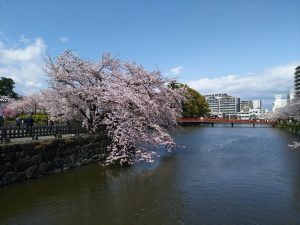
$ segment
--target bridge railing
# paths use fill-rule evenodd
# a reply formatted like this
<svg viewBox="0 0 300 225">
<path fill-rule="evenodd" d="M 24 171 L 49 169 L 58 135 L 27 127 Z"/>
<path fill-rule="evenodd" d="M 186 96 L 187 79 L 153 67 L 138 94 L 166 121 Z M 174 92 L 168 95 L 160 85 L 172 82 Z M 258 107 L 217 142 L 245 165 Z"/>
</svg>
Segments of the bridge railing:
<svg viewBox="0 0 300 225">
<path fill-rule="evenodd" d="M 244 123 L 261 124 L 276 124 L 276 121 L 272 120 L 266 120 L 262 119 L 258 120 L 250 120 L 232 119 L 226 119 L 218 118 L 214 119 L 208 118 L 180 118 L 179 117 L 178 122 L 197 122 L 202 123 L 200 122 L 207 123 Z"/>
<path fill-rule="evenodd" d="M 3 144 L 4 139 L 5 140 L 16 138 L 32 137 L 47 136 L 53 135 L 55 136 L 65 134 L 72 134 L 87 133 L 87 130 L 80 125 L 54 125 L 52 126 L 29 126 L 25 127 L 21 126 L 22 127 L 16 126 L 5 126 L 0 128 L 0 139 Z"/>
</svg>

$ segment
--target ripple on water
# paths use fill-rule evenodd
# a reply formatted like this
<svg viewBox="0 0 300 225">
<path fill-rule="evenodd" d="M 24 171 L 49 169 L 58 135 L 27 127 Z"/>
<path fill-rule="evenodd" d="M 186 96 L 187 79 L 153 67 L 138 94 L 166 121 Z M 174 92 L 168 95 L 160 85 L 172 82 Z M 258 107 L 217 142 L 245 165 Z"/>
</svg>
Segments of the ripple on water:
<svg viewBox="0 0 300 225">
<path fill-rule="evenodd" d="M 0 224 L 33 224 L 54 225 L 87 224 L 92 225 L 157 224 L 172 225 L 176 224 L 195 225 L 207 224 L 220 225 L 228 224 L 233 225 L 249 224 L 296 225 L 300 224 L 300 151 L 290 150 L 287 145 L 292 142 L 294 138 L 274 129 L 226 128 L 211 128 L 187 127 L 184 132 L 175 133 L 177 144 L 187 146 L 174 154 L 166 154 L 153 164 L 140 164 L 131 168 L 122 169 L 93 166 L 82 167 L 68 172 L 26 182 L 0 189 L 1 204 L 0 209 Z"/>
</svg>

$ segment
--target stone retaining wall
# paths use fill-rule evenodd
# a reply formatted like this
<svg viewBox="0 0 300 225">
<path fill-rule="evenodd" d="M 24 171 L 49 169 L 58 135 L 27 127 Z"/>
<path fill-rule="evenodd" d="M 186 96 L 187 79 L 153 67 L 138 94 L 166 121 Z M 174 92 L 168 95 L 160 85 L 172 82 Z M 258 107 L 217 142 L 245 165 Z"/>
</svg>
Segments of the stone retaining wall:
<svg viewBox="0 0 300 225">
<path fill-rule="evenodd" d="M 21 144 L 12 144 L 2 145 L 0 149 L 0 186 L 46 175 L 50 173 L 57 172 L 65 170 L 83 165 L 102 160 L 105 158 L 105 150 L 108 143 L 106 136 L 96 135 L 98 136 L 82 136 L 63 139 L 34 142 L 30 142 Z"/>
</svg>

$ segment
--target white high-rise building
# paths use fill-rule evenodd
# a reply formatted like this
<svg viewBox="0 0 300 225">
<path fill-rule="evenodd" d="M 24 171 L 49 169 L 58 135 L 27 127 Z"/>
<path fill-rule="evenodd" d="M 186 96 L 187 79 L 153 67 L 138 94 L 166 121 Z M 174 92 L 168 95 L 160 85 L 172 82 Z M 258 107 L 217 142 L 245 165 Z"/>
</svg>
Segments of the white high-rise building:
<svg viewBox="0 0 300 225">
<path fill-rule="evenodd" d="M 232 116 L 236 116 L 237 114 L 240 110 L 240 98 L 231 96 L 227 94 L 223 93 L 219 94 L 215 94 L 207 95 L 205 96 L 212 114 L 215 115 L 223 115 L 231 117 Z"/>
<path fill-rule="evenodd" d="M 287 104 L 287 99 L 282 99 L 282 96 L 280 95 L 275 95 L 275 101 L 273 102 L 273 106 L 272 111 L 275 112 L 280 108 L 286 106 Z"/>
<path fill-rule="evenodd" d="M 295 90 L 294 89 L 290 89 L 287 95 L 287 103 L 290 103 L 295 97 Z"/>
<path fill-rule="evenodd" d="M 261 109 L 262 107 L 262 100 L 252 100 L 253 109 Z"/>
</svg>

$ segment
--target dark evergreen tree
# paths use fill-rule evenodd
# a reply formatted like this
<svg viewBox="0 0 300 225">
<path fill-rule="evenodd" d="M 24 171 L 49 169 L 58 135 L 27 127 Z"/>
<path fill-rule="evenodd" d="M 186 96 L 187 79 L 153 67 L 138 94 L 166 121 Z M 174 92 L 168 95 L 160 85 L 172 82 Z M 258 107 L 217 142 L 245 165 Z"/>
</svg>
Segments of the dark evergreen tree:
<svg viewBox="0 0 300 225">
<path fill-rule="evenodd" d="M 14 87 L 15 83 L 13 79 L 5 77 L 1 77 L 0 80 L 0 96 L 7 96 L 13 98 L 18 98 L 17 92 L 16 94 L 13 89 L 14 89 Z"/>
<path fill-rule="evenodd" d="M 207 102 L 204 96 L 203 96 L 197 91 L 189 87 L 188 85 L 175 83 L 172 83 L 168 86 L 173 89 L 175 88 L 184 87 L 187 89 L 187 95 L 185 96 L 187 100 L 182 106 L 183 111 L 182 116 L 186 118 L 191 117 L 203 117 L 209 114 L 210 110 Z"/>
</svg>

